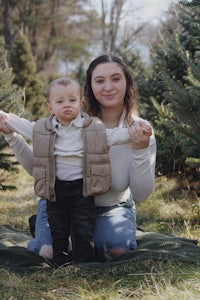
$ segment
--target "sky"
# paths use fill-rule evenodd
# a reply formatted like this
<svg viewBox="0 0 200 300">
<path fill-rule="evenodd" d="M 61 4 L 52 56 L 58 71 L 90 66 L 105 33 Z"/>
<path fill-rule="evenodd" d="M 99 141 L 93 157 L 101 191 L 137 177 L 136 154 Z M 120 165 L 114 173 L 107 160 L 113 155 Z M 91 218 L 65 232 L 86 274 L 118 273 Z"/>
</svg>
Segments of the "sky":
<svg viewBox="0 0 200 300">
<path fill-rule="evenodd" d="M 126 12 L 125 18 L 131 19 L 135 22 L 142 22 L 149 21 L 153 23 L 158 23 L 161 17 L 163 17 L 165 13 L 168 9 L 169 7 L 172 3 L 176 3 L 176 4 L 180 1 L 178 0 L 126 0 L 125 4 L 124 4 L 123 8 Z M 101 11 L 101 1 L 99 0 L 91 0 L 92 6 L 93 4 L 94 9 Z M 114 0 L 104 0 L 105 6 L 110 7 L 110 3 Z"/>
<path fill-rule="evenodd" d="M 131 1 L 127 1 L 127 7 L 128 5 L 130 12 L 132 8 L 133 8 L 135 12 L 133 17 L 135 17 L 135 21 L 142 22 L 146 22 L 157 23 L 161 20 L 160 19 L 164 17 L 166 12 L 169 8 L 172 3 L 176 4 L 180 1 L 176 0 L 138 0 L 140 1 L 133 0 L 129 0 Z"/>
</svg>

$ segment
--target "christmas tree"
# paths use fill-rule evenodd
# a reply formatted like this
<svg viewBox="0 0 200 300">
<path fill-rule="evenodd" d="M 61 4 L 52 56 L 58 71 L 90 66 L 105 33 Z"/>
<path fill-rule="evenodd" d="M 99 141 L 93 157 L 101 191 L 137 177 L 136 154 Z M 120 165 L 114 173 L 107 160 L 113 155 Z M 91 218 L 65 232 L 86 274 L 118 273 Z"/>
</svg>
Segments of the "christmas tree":
<svg viewBox="0 0 200 300">
<path fill-rule="evenodd" d="M 0 110 L 3 110 L 7 112 L 12 112 L 18 115 L 20 115 L 23 111 L 24 92 L 12 83 L 14 77 L 12 71 L 12 69 L 7 66 L 6 57 L 6 53 L 3 40 L 0 40 L 0 79 L 1 77 L 0 86 Z M 17 172 L 17 163 L 12 160 L 12 154 L 7 152 L 6 149 L 7 143 L 2 134 L 0 137 L 0 171 L 1 175 L 0 178 L 0 189 L 5 190 L 15 188 L 5 183 L 10 172 Z"/>
</svg>

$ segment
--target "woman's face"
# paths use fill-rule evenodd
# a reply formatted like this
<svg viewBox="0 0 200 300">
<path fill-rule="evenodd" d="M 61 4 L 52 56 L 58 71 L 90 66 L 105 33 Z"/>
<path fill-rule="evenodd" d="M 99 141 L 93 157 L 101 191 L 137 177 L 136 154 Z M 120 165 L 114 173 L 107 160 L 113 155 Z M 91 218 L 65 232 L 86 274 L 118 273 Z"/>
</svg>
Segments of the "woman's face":
<svg viewBox="0 0 200 300">
<path fill-rule="evenodd" d="M 114 62 L 107 62 L 109 63 L 104 63 L 97 65 L 92 74 L 91 83 L 93 93 L 96 99 L 102 107 L 110 108 L 123 107 L 126 90 L 126 79 L 122 70 L 118 64 Z"/>
</svg>

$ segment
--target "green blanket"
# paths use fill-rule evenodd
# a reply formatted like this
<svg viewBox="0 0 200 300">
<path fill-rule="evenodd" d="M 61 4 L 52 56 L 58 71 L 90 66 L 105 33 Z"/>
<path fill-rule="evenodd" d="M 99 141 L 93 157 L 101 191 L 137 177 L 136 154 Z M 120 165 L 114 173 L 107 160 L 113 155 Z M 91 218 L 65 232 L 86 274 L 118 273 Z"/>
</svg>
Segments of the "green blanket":
<svg viewBox="0 0 200 300">
<path fill-rule="evenodd" d="M 197 240 L 191 240 L 174 236 L 160 234 L 152 232 L 146 232 L 141 229 L 137 229 L 137 237 L 138 247 L 137 249 L 121 255 L 106 262 L 98 262 L 78 265 L 81 267 L 94 268 L 101 268 L 121 264 L 130 261 L 135 261 L 148 259 L 153 260 L 174 260 L 188 262 L 200 265 L 200 248 L 197 244 Z M 8 270 L 22 273 L 27 272 L 33 272 L 40 270 L 51 269 L 51 263 L 38 255 L 31 252 L 26 249 L 26 246 L 31 237 L 28 231 L 17 230 L 7 225 L 2 225 L 0 228 L 0 268 L 8 269 Z"/>
</svg>

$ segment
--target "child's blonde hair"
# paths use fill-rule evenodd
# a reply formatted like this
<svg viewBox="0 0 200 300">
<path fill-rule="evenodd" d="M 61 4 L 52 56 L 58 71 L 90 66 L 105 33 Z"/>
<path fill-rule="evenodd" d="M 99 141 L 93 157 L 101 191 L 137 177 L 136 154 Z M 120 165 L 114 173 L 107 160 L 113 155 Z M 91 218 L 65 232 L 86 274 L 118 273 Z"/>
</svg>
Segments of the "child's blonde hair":
<svg viewBox="0 0 200 300">
<path fill-rule="evenodd" d="M 81 87 L 79 83 L 75 80 L 71 79 L 67 77 L 62 77 L 57 79 L 56 79 L 50 82 L 50 83 L 47 90 L 47 102 L 49 102 L 49 98 L 51 91 L 52 88 L 56 85 L 60 85 L 67 86 L 72 84 L 76 85 L 78 90 L 79 90 L 80 94 L 80 100 L 82 95 L 81 91 Z"/>
</svg>

